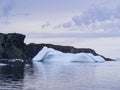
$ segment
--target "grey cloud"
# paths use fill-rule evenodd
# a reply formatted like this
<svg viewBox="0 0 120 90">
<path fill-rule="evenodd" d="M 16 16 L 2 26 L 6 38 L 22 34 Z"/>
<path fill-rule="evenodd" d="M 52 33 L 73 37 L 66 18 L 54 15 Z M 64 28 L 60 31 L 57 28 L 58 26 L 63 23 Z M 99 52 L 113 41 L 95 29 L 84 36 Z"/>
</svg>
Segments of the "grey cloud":
<svg viewBox="0 0 120 90">
<path fill-rule="evenodd" d="M 56 29 L 65 28 L 68 29 L 66 28 L 71 28 L 73 26 L 73 22 L 71 21 L 67 22 L 62 23 L 64 24 L 57 25 L 52 29 Z"/>
<path fill-rule="evenodd" d="M 72 26 L 72 22 L 67 22 L 62 25 L 64 29 L 65 28 L 70 28 Z"/>
<path fill-rule="evenodd" d="M 96 7 L 93 7 L 88 10 L 85 12 L 83 12 L 83 14 L 79 16 L 76 16 L 72 18 L 73 22 L 78 26 L 82 25 L 83 24 L 88 25 L 92 23 L 95 23 L 97 21 L 103 21 L 108 20 L 114 18 L 120 19 L 120 8 L 114 8 L 112 9 L 100 6 Z"/>
<path fill-rule="evenodd" d="M 46 23 L 46 24 L 41 25 L 41 29 L 42 27 L 43 29 L 48 27 L 49 25 L 50 27 L 50 23 Z"/>
</svg>

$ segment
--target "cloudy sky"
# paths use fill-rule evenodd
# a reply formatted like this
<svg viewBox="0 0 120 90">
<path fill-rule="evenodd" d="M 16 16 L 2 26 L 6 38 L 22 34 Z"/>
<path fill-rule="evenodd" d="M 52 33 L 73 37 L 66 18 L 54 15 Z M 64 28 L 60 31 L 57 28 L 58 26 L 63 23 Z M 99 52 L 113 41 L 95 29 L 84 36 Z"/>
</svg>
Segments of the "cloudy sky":
<svg viewBox="0 0 120 90">
<path fill-rule="evenodd" d="M 66 37 L 114 37 L 119 36 L 120 30 L 120 0 L 0 0 L 0 32 L 5 33 L 11 33 L 17 32 L 22 33 L 28 35 L 39 37 Z"/>
</svg>

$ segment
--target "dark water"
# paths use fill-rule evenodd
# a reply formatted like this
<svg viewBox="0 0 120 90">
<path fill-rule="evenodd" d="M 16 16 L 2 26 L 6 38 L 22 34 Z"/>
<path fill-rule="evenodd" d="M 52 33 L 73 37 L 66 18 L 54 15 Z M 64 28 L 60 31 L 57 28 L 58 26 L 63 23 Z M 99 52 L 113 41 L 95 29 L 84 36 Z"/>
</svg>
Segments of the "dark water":
<svg viewBox="0 0 120 90">
<path fill-rule="evenodd" d="M 76 62 L 78 63 L 68 62 L 47 62 L 43 63 L 39 62 L 34 62 L 33 64 L 29 65 L 27 65 L 23 68 L 17 68 L 9 66 L 0 66 L 0 90 L 120 90 L 120 62 L 114 62 L 96 63 L 82 63 Z"/>
</svg>

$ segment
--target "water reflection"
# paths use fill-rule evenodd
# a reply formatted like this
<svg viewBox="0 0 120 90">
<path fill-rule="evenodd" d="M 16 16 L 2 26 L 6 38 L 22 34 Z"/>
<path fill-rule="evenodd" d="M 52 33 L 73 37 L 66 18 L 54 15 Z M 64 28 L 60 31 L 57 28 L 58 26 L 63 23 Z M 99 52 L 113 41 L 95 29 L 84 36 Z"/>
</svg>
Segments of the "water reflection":
<svg viewBox="0 0 120 90">
<path fill-rule="evenodd" d="M 22 80 L 24 77 L 24 67 L 20 67 L 7 65 L 5 66 L 0 66 L 0 89 L 3 90 L 21 90 L 23 85 L 22 84 L 23 80 Z"/>
<path fill-rule="evenodd" d="M 33 70 L 32 76 L 29 76 L 27 73 L 27 78 L 23 79 L 27 82 L 24 83 L 25 87 L 23 88 L 26 90 L 38 90 L 38 88 L 42 90 L 78 90 L 117 90 L 120 88 L 119 83 L 120 85 L 120 68 L 119 64 L 113 63 L 112 62 L 108 63 L 66 63 L 48 62 L 43 63 L 39 62 L 34 62 L 33 67 L 31 70 Z M 34 84 L 31 83 L 35 82 L 34 83 Z M 30 85 L 29 87 L 27 86 Z M 29 81 L 30 79 L 30 83 Z"/>
<path fill-rule="evenodd" d="M 78 89 L 82 87 L 90 88 L 92 86 L 91 81 L 94 81 L 95 79 L 95 68 L 94 66 L 90 66 L 90 62 L 89 64 L 85 63 L 84 64 L 70 63 L 57 63 L 51 62 L 53 63 L 48 62 L 50 63 L 46 62 L 48 63 L 34 63 L 36 70 L 40 70 L 36 73 L 41 73 L 39 78 L 36 79 L 41 80 L 45 81 L 41 83 L 44 83 L 44 86 L 41 87 L 45 89 L 43 90 L 63 90 L 61 89 L 66 90 L 74 90 Z M 38 83 L 37 81 L 36 83 Z"/>
<path fill-rule="evenodd" d="M 119 90 L 120 88 L 120 62 L 114 62 L 96 63 L 84 63 L 62 62 L 43 62 L 45 63 L 39 62 L 33 62 L 33 64 L 27 65 L 23 68 L 19 68 L 8 66 L 1 66 L 0 69 L 0 90 L 63 90 L 61 89 L 66 90 Z"/>
<path fill-rule="evenodd" d="M 24 75 L 24 68 L 22 67 L 23 68 L 18 68 L 11 66 L 4 66 L 0 67 L 0 72 L 1 78 L 8 78 L 6 79 L 11 78 L 14 80 L 16 80 L 23 79 Z"/>
</svg>

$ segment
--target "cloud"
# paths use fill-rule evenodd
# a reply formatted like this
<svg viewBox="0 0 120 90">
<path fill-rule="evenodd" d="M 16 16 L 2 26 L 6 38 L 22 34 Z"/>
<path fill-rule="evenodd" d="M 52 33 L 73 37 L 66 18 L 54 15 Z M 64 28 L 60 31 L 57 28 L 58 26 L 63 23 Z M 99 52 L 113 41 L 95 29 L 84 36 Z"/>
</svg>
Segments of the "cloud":
<svg viewBox="0 0 120 90">
<path fill-rule="evenodd" d="M 86 11 L 81 14 L 83 15 L 73 17 L 72 19 L 74 23 L 78 26 L 81 26 L 83 24 L 88 25 L 92 23 L 96 23 L 94 22 L 99 21 L 101 22 L 106 20 L 115 19 L 120 19 L 120 8 L 114 8 L 112 9 L 101 6 L 96 6 L 98 7 L 93 7 Z"/>
<path fill-rule="evenodd" d="M 95 6 L 91 8 L 81 14 L 82 15 L 72 17 L 71 20 L 67 21 L 69 22 L 65 22 L 62 24 L 58 25 L 59 27 L 57 29 L 72 31 L 78 31 L 82 33 L 105 33 L 110 34 L 110 37 L 111 35 L 112 37 L 112 33 L 117 32 L 120 34 L 120 7 L 118 6 L 113 8 L 109 8 L 101 6 L 97 6 L 96 8 Z M 104 36 L 104 34 L 99 34 L 102 35 Z M 116 34 L 113 35 L 114 37 Z"/>
<path fill-rule="evenodd" d="M 4 5 L 2 9 L 3 11 L 2 16 L 7 17 L 9 16 L 14 7 L 14 0 L 7 0 L 6 4 Z"/>
<path fill-rule="evenodd" d="M 48 21 L 46 24 L 42 24 L 41 27 L 43 29 L 44 29 L 50 26 L 50 23 Z"/>
<path fill-rule="evenodd" d="M 73 22 L 69 21 L 67 22 L 65 22 L 62 24 L 57 25 L 52 28 L 54 29 L 67 29 L 72 27 L 73 26 Z"/>
<path fill-rule="evenodd" d="M 65 28 L 70 28 L 72 26 L 72 22 L 67 22 L 63 24 L 62 27 Z"/>
<path fill-rule="evenodd" d="M 88 33 L 88 32 L 91 33 L 95 32 L 97 33 L 114 32 L 120 32 L 120 7 L 118 6 L 114 7 L 114 8 L 102 6 L 93 6 L 87 10 L 83 12 L 80 15 L 74 16 L 71 18 L 72 19 L 67 22 L 66 20 L 63 24 L 59 24 L 57 28 L 55 29 L 64 30 L 73 31 L 77 31 L 85 33 L 85 32 Z"/>
</svg>

